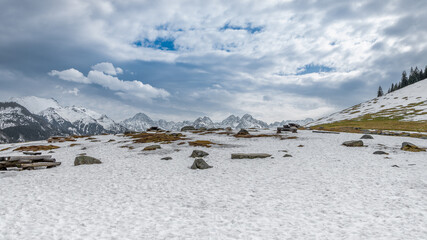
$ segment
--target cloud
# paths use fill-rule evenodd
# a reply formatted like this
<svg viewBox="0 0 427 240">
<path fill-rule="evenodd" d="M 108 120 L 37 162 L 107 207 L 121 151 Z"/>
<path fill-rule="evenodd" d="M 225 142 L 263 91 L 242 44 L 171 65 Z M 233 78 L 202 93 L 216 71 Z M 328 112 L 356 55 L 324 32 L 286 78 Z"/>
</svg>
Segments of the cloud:
<svg viewBox="0 0 427 240">
<path fill-rule="evenodd" d="M 106 62 L 101 62 L 103 63 L 99 63 L 93 66 L 92 67 L 93 70 L 96 70 L 102 72 L 106 74 L 115 76 L 115 75 L 123 73 L 123 70 L 120 68 L 115 68 L 112 63 Z"/>
<path fill-rule="evenodd" d="M 155 98 L 166 98 L 171 95 L 166 91 L 162 89 L 155 88 L 148 84 L 145 84 L 139 81 L 135 80 L 131 81 L 127 81 L 121 80 L 116 77 L 110 75 L 114 75 L 117 73 L 117 69 L 110 63 L 101 63 L 92 67 L 93 70 L 89 71 L 87 77 L 85 76 L 79 71 L 73 68 L 66 70 L 61 71 L 53 70 L 47 74 L 51 76 L 56 76 L 62 80 L 81 83 L 88 84 L 96 84 L 104 87 L 116 92 L 116 95 L 130 99 L 129 95 L 143 99 L 149 100 Z M 78 91 L 74 91 L 77 96 Z"/>
</svg>

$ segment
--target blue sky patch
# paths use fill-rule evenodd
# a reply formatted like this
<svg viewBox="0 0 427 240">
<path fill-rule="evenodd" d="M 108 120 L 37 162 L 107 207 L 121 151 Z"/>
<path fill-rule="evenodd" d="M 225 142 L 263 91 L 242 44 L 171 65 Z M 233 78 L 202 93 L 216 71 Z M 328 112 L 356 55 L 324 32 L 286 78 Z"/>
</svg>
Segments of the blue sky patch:
<svg viewBox="0 0 427 240">
<path fill-rule="evenodd" d="M 260 32 L 264 29 L 263 28 L 262 26 L 252 26 L 252 23 L 249 23 L 245 26 L 243 26 L 231 25 L 229 22 L 224 25 L 224 26 L 219 29 L 220 31 L 224 31 L 228 29 L 235 30 L 246 30 L 247 32 L 252 34 Z"/>
<path fill-rule="evenodd" d="M 301 67 L 297 69 L 297 74 L 295 75 L 303 75 L 313 73 L 326 72 L 330 72 L 334 70 L 335 69 L 322 65 L 309 64 L 302 67 Z"/>
<path fill-rule="evenodd" d="M 157 38 L 153 41 L 151 41 L 147 39 L 142 40 L 144 41 L 139 40 L 134 42 L 133 45 L 139 47 L 143 47 L 156 49 L 170 51 L 176 51 L 177 49 L 174 43 L 174 39 L 170 38 Z"/>
</svg>

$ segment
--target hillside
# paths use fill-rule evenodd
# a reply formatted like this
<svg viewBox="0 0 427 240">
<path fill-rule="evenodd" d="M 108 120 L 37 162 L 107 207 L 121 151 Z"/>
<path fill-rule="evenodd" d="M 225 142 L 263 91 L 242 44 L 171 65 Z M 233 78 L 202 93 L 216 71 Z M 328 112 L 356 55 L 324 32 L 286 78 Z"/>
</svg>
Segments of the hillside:
<svg viewBox="0 0 427 240">
<path fill-rule="evenodd" d="M 427 81 L 424 80 L 385 95 L 354 106 L 341 111 L 319 119 L 307 125 L 312 128 L 321 127 L 331 129 L 343 127 L 357 127 L 365 129 L 393 130 L 412 131 L 419 131 L 423 132 L 427 131 Z"/>
</svg>

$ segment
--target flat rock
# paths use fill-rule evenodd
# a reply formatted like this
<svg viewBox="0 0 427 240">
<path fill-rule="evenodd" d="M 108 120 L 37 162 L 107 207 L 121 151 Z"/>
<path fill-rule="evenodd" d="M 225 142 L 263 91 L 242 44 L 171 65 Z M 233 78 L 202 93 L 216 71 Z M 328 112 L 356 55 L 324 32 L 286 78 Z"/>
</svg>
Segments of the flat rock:
<svg viewBox="0 0 427 240">
<path fill-rule="evenodd" d="M 248 131 L 245 129 L 240 129 L 240 131 L 236 134 L 239 135 L 250 135 Z"/>
<path fill-rule="evenodd" d="M 102 162 L 100 160 L 93 157 L 87 156 L 78 156 L 75 158 L 74 165 L 76 166 L 80 165 L 93 164 L 101 164 Z"/>
<path fill-rule="evenodd" d="M 282 157 L 286 157 L 284 158 L 289 157 L 293 157 L 293 156 L 289 154 L 286 154 Z"/>
<path fill-rule="evenodd" d="M 261 153 L 233 153 L 235 154 L 231 154 L 231 159 L 249 159 L 262 158 L 266 158 L 271 157 L 271 154 Z"/>
<path fill-rule="evenodd" d="M 172 160 L 172 157 L 164 157 L 162 158 L 160 159 L 162 160 Z"/>
<path fill-rule="evenodd" d="M 151 151 L 159 149 L 161 149 L 161 146 L 159 145 L 151 145 L 146 147 L 142 150 L 145 151 Z"/>
<path fill-rule="evenodd" d="M 343 145 L 349 147 L 362 147 L 364 146 L 363 141 L 359 140 L 355 140 L 353 141 L 347 141 L 342 144 Z"/>
<path fill-rule="evenodd" d="M 389 154 L 383 151 L 376 151 L 372 154 L 379 155 L 387 155 Z"/>
<path fill-rule="evenodd" d="M 360 139 L 373 139 L 373 137 L 371 135 L 367 134 L 363 135 Z"/>
<path fill-rule="evenodd" d="M 41 152 L 32 152 L 24 151 L 23 154 L 26 155 L 40 155 L 43 153 Z"/>
<path fill-rule="evenodd" d="M 191 169 L 208 169 L 213 167 L 209 165 L 202 159 L 195 159 L 192 166 L 191 165 Z"/>
<path fill-rule="evenodd" d="M 209 155 L 209 153 L 199 150 L 193 150 L 193 151 L 190 157 L 197 158 L 199 158 L 204 157 Z"/>
</svg>

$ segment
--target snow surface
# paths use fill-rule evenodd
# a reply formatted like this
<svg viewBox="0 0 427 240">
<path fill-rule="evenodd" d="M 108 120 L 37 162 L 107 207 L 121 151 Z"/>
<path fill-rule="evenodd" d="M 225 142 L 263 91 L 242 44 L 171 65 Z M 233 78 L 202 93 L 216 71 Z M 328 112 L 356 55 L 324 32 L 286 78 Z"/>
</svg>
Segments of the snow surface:
<svg viewBox="0 0 427 240">
<path fill-rule="evenodd" d="M 55 99 L 51 98 L 50 99 L 37 97 L 33 96 L 29 96 L 27 97 L 11 98 L 10 100 L 11 102 L 15 102 L 25 107 L 29 111 L 34 114 L 38 114 L 44 110 L 48 108 L 59 108 L 61 107 L 57 101 Z"/>
<path fill-rule="evenodd" d="M 57 168 L 15 172 L 0 172 L 0 239 L 388 239 L 427 239 L 427 154 L 404 152 L 399 149 L 402 142 L 409 141 L 422 147 L 427 147 L 427 140 L 375 135 L 373 140 L 363 140 L 368 147 L 348 148 L 340 145 L 343 141 L 359 139 L 361 134 L 342 133 L 337 135 L 318 134 L 307 131 L 301 131 L 295 134 L 299 139 L 280 140 L 276 138 L 235 139 L 224 135 L 198 135 L 187 133 L 190 138 L 208 140 L 227 145 L 208 148 L 196 148 L 186 145 L 162 144 L 162 149 L 147 153 L 140 150 L 150 144 L 133 144 L 127 138 L 113 135 L 96 136 L 100 143 L 79 139 L 81 146 L 69 147 L 70 142 L 54 144 L 60 146 L 52 155 L 63 164 Z M 193 159 L 188 157 L 194 148 L 206 151 L 211 155 L 204 158 L 213 168 L 206 170 L 190 170 Z M 270 153 L 275 158 L 244 160 L 230 160 L 230 154 L 239 152 Z M 74 157 L 80 153 L 86 153 L 103 161 L 100 165 L 73 166 Z M 0 148 L 13 147 L 0 155 L 16 155 L 12 148 L 36 143 L 3 144 Z M 377 150 L 383 150 L 390 153 L 389 158 L 371 154 Z M 281 150 L 287 150 L 293 157 L 284 159 Z M 168 162 L 159 159 L 169 155 L 174 159 Z M 132 145 L 136 149 L 120 148 L 125 145 Z M 105 143 L 110 139 L 118 140 L 111 143 Z M 48 144 L 44 140 L 38 144 Z M 395 164 L 400 168 L 390 167 Z"/>
<path fill-rule="evenodd" d="M 416 83 L 385 95 L 360 104 L 344 110 L 319 119 L 307 125 L 308 126 L 330 123 L 343 120 L 356 118 L 368 114 L 376 114 L 383 117 L 396 116 L 403 116 L 405 121 L 416 121 L 427 120 L 427 80 L 423 80 Z"/>
</svg>

